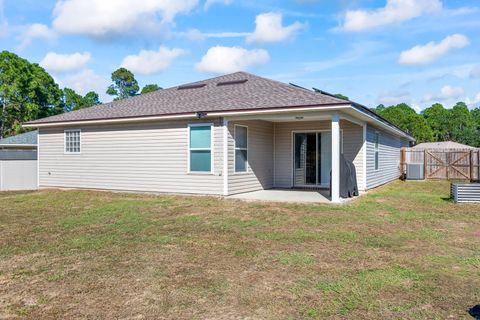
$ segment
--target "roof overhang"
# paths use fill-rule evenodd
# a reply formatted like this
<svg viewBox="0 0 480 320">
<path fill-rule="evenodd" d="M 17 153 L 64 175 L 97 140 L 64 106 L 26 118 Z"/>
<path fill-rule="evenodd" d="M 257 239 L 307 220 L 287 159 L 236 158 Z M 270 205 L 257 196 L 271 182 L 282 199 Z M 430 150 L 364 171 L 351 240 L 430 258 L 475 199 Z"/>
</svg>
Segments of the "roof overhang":
<svg viewBox="0 0 480 320">
<path fill-rule="evenodd" d="M 3 148 L 36 148 L 37 146 L 37 144 L 0 144 L 0 149 Z"/>
<path fill-rule="evenodd" d="M 83 125 L 81 126 L 112 124 L 136 123 L 156 121 L 211 118 L 216 117 L 224 117 L 233 118 L 237 117 L 250 118 L 280 115 L 285 115 L 289 113 L 302 112 L 302 113 L 321 112 L 329 113 L 336 112 L 342 112 L 362 121 L 362 122 L 372 124 L 382 128 L 390 132 L 403 137 L 411 141 L 416 141 L 413 137 L 384 119 L 362 106 L 362 108 L 355 104 L 346 103 L 344 104 L 305 106 L 283 107 L 264 109 L 220 111 L 201 112 L 166 115 L 160 115 L 124 118 L 101 119 L 53 122 L 39 123 L 27 123 L 22 126 L 31 128 L 69 127 Z"/>
</svg>

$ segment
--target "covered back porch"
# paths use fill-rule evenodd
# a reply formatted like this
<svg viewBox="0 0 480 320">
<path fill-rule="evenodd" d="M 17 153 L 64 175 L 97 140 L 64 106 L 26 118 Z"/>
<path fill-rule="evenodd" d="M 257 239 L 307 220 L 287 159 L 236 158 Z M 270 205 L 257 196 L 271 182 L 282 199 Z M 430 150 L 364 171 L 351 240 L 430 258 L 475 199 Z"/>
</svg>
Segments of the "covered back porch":
<svg viewBox="0 0 480 320">
<path fill-rule="evenodd" d="M 345 113 L 323 111 L 319 112 L 302 112 L 245 116 L 225 119 L 227 156 L 225 159 L 228 163 L 228 173 L 226 177 L 228 189 L 226 195 L 234 195 L 261 190 L 278 189 L 283 192 L 270 193 L 272 197 L 286 197 L 285 190 L 301 190 L 307 192 L 316 191 L 318 197 L 311 193 L 298 194 L 298 197 L 320 202 L 340 202 L 340 157 L 342 153 L 347 160 L 353 161 L 356 171 L 356 177 L 359 190 L 365 190 L 365 159 L 366 123 L 358 120 Z"/>
</svg>

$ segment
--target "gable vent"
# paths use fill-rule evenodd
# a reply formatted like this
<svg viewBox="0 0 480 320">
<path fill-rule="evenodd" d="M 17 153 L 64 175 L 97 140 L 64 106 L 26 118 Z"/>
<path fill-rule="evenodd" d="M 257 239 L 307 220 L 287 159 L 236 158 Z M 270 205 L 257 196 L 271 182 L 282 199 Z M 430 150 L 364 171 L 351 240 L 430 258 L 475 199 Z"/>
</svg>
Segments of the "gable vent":
<svg viewBox="0 0 480 320">
<path fill-rule="evenodd" d="M 178 87 L 177 90 L 193 89 L 205 87 L 206 85 L 205 83 L 201 83 L 201 84 L 183 85 Z"/>
<path fill-rule="evenodd" d="M 217 86 L 234 85 L 237 84 L 242 84 L 248 81 L 248 79 L 244 79 L 240 80 L 226 81 L 217 83 Z"/>
</svg>

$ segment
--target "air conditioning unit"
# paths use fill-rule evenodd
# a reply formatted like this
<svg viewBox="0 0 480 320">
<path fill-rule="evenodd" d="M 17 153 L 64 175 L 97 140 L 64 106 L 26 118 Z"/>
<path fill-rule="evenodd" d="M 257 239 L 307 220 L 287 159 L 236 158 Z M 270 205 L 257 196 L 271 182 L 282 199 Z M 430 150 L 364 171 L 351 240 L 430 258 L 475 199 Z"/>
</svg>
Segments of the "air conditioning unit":
<svg viewBox="0 0 480 320">
<path fill-rule="evenodd" d="M 407 164 L 407 180 L 423 180 L 424 178 L 424 165 L 422 164 Z"/>
</svg>

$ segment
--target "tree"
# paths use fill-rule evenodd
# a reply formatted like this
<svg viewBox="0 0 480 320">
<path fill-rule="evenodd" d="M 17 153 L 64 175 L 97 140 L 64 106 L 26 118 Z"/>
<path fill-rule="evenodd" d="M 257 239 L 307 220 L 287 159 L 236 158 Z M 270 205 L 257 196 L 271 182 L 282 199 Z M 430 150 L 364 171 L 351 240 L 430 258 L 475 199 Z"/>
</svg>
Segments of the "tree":
<svg viewBox="0 0 480 320">
<path fill-rule="evenodd" d="M 450 110 L 444 108 L 442 104 L 436 103 L 422 111 L 422 115 L 423 115 L 427 123 L 432 130 L 435 141 L 446 141 L 451 140 L 451 134 L 449 128 Z"/>
<path fill-rule="evenodd" d="M 111 76 L 112 83 L 107 89 L 106 93 L 110 95 L 115 96 L 114 100 L 119 100 L 134 96 L 138 93 L 139 89 L 139 85 L 132 72 L 124 68 L 119 68 L 113 72 Z"/>
<path fill-rule="evenodd" d="M 65 111 L 72 111 L 93 106 L 94 105 L 100 104 L 99 97 L 97 93 L 92 91 L 89 92 L 83 97 L 72 89 L 68 88 L 64 88 L 63 92 L 65 97 L 63 97 L 65 108 L 64 106 Z"/>
<path fill-rule="evenodd" d="M 42 68 L 37 64 L 33 64 L 11 52 L 4 51 L 0 53 L 0 108 L 1 112 L 0 119 L 0 138 L 6 136 L 22 132 L 24 130 L 21 125 L 24 122 L 64 112 L 62 97 L 63 93 L 50 75 Z"/>
<path fill-rule="evenodd" d="M 143 94 L 156 91 L 161 89 L 163 89 L 156 84 L 148 84 L 144 86 L 141 91 L 141 94 Z"/>
<path fill-rule="evenodd" d="M 391 122 L 400 128 L 406 131 L 416 138 L 417 142 L 428 142 L 434 140 L 433 133 L 431 129 L 428 125 L 424 118 L 420 115 L 413 109 L 405 103 L 402 103 L 397 105 L 388 107 L 376 108 L 375 110 L 378 114 Z"/>
<path fill-rule="evenodd" d="M 451 110 L 451 115 L 448 122 L 452 140 L 457 142 L 466 144 L 471 145 L 476 145 L 478 138 L 476 134 L 476 128 L 475 121 L 472 114 L 469 110 L 467 105 L 463 102 L 458 102 Z"/>
<path fill-rule="evenodd" d="M 336 97 L 340 99 L 347 100 L 348 102 L 349 98 L 348 97 L 340 93 L 338 93 L 334 95 Z"/>
</svg>

